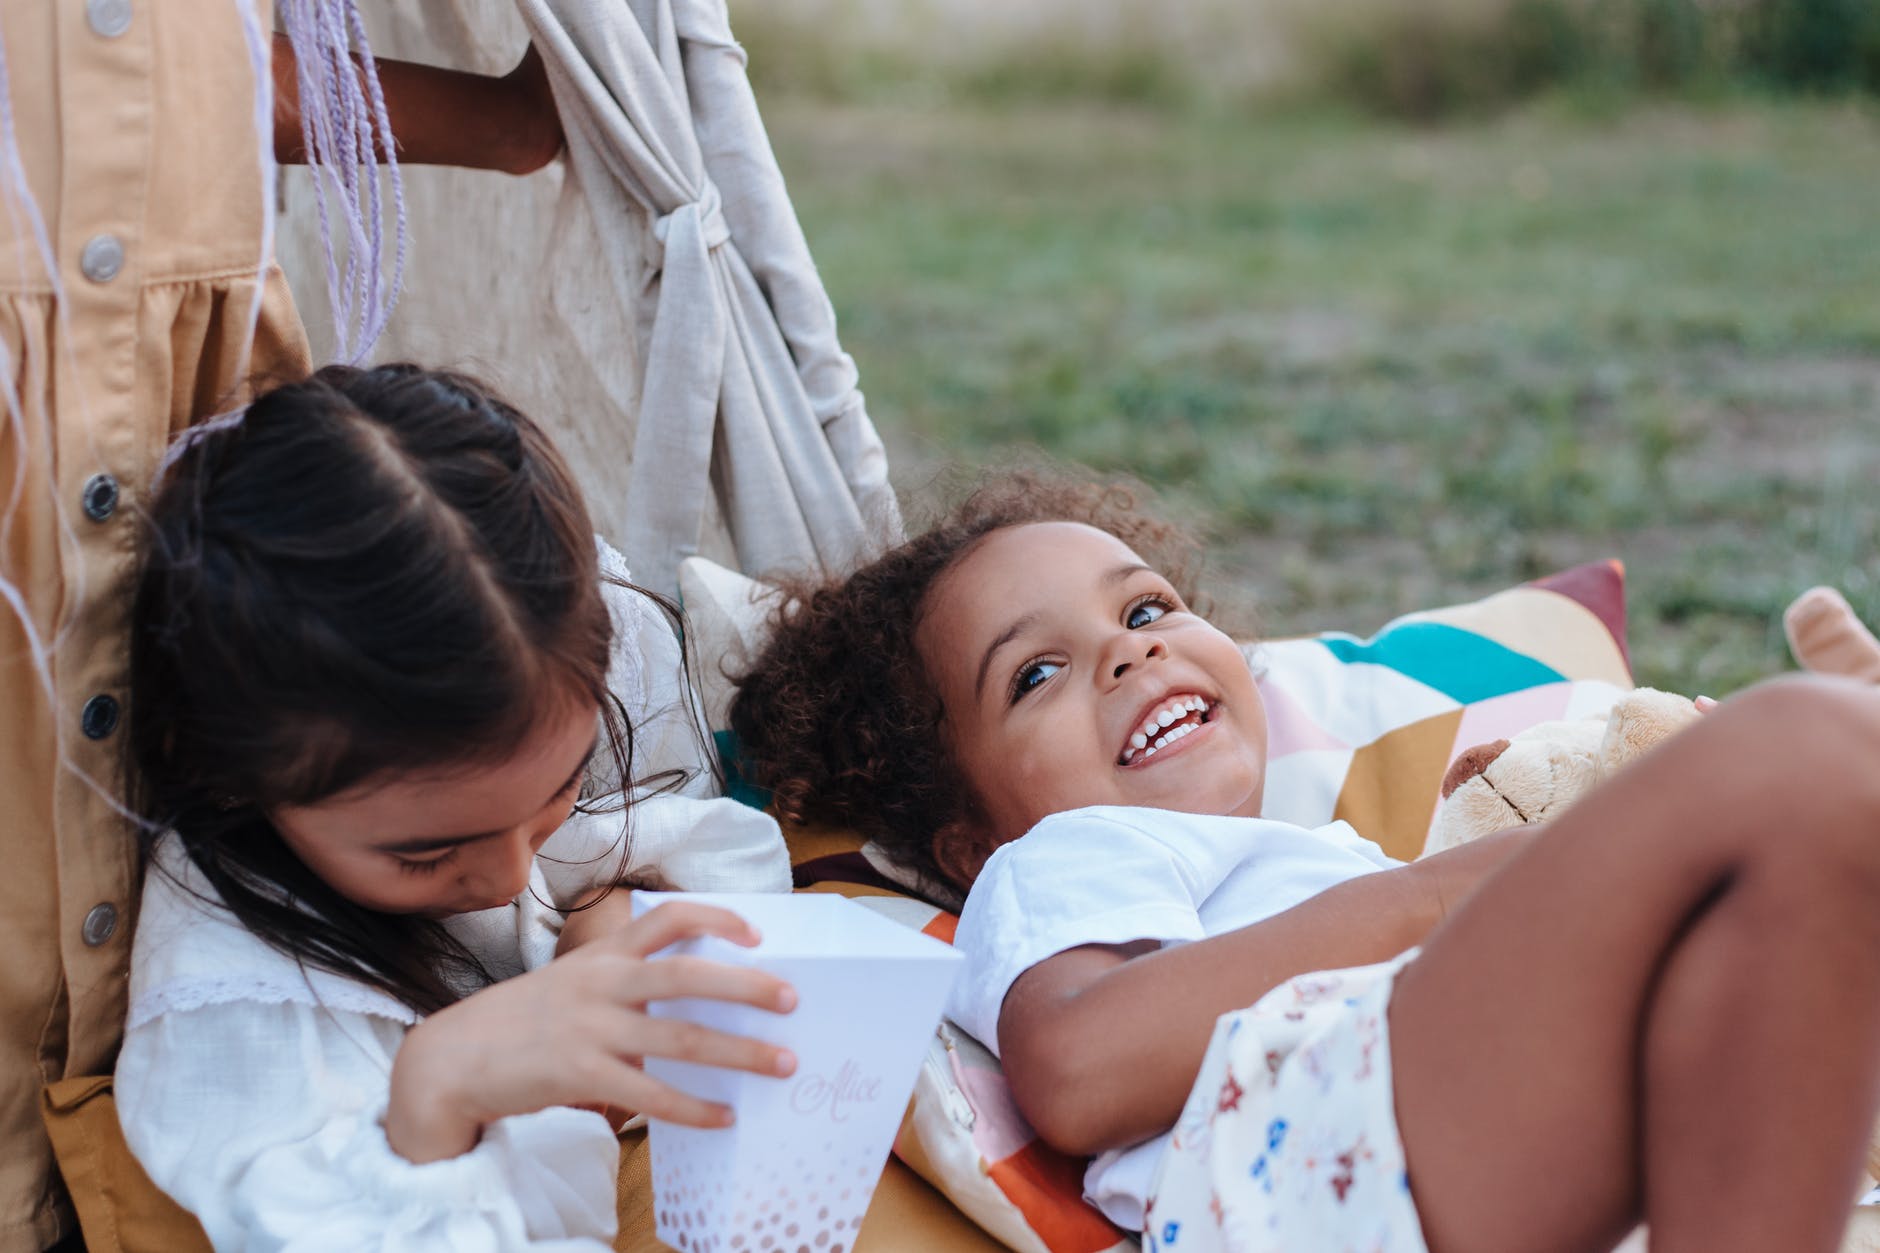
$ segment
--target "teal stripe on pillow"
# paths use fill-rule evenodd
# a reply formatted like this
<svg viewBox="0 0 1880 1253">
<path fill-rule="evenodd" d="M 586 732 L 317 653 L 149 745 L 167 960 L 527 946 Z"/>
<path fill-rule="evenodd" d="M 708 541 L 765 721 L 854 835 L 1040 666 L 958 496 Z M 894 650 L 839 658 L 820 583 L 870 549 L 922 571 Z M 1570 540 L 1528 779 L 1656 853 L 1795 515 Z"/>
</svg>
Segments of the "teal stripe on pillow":
<svg viewBox="0 0 1880 1253">
<path fill-rule="evenodd" d="M 1321 637 L 1319 641 L 1343 663 L 1371 663 L 1392 669 L 1466 704 L 1542 684 L 1562 681 L 1565 677 L 1550 667 L 1477 634 L 1439 623 L 1411 622 L 1392 626 L 1367 642 L 1351 638 Z"/>
</svg>

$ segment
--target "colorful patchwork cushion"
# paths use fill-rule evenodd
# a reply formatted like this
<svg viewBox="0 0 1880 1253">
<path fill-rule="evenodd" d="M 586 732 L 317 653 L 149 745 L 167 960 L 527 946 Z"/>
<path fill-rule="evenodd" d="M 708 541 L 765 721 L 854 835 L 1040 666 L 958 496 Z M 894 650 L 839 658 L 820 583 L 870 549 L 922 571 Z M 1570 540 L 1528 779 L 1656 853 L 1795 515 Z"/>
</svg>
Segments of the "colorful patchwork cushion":
<svg viewBox="0 0 1880 1253">
<path fill-rule="evenodd" d="M 1439 799 L 1439 785 L 1449 763 L 1465 748 L 1510 736 L 1542 721 L 1598 714 L 1632 686 L 1625 640 L 1624 575 L 1619 562 L 1589 564 L 1467 604 L 1408 615 L 1392 622 L 1367 641 L 1336 633 L 1250 645 L 1244 649 L 1259 678 L 1269 724 L 1269 763 L 1264 808 L 1265 815 L 1311 828 L 1341 818 L 1394 856 L 1408 861 L 1420 852 Z"/>
<path fill-rule="evenodd" d="M 1547 720 L 1600 712 L 1632 685 L 1626 648 L 1623 568 L 1609 562 L 1586 565 L 1460 606 L 1406 615 L 1366 639 L 1335 633 L 1245 646 L 1266 703 L 1270 731 L 1266 815 L 1311 827 L 1344 818 L 1395 856 L 1410 859 L 1421 850 L 1448 763 L 1461 751 Z M 930 1049 L 894 1151 L 984 1229 L 1013 1249 L 1036 1253 L 1095 1253 L 1135 1247 L 1135 1236 L 1117 1229 L 1081 1200 L 1084 1164 L 1040 1143 L 1018 1111 L 994 1057 L 962 1031 L 944 1022 Z M 945 910 L 910 893 L 909 877 L 849 832 L 801 829 L 786 831 L 799 888 L 839 892 L 936 937 L 951 940 L 955 918 Z M 723 731 L 729 681 L 761 638 L 767 605 L 759 584 L 693 558 L 681 568 L 681 584 L 702 664 L 700 685 L 715 732 Z"/>
</svg>

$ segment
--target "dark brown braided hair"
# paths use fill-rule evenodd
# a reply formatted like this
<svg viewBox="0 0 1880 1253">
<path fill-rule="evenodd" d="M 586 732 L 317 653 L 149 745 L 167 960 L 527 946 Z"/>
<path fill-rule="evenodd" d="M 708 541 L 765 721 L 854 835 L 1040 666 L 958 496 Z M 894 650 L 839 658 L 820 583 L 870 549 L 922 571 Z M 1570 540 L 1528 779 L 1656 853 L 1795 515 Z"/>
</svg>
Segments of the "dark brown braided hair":
<svg viewBox="0 0 1880 1253">
<path fill-rule="evenodd" d="M 1143 511 L 1144 489 L 1133 483 L 1076 476 L 1065 470 L 1012 472 L 982 486 L 929 529 L 842 580 L 789 585 L 772 636 L 740 683 L 730 714 L 747 775 L 773 793 L 776 811 L 784 820 L 845 826 L 874 841 L 903 865 L 938 884 L 950 881 L 934 856 L 933 838 L 950 825 L 975 818 L 978 806 L 951 758 L 938 693 L 920 661 L 914 639 L 936 582 L 992 532 L 1027 523 L 1066 521 L 1087 524 L 1117 537 L 1165 575 L 1187 600 L 1200 546 L 1188 533 Z"/>
</svg>

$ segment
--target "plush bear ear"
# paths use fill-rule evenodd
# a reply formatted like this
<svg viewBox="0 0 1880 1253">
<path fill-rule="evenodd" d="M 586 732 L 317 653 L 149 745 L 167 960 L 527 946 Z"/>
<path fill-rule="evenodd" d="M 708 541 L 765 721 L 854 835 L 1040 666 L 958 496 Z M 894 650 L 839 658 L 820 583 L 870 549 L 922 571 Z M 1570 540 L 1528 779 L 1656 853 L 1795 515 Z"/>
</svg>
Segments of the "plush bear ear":
<svg viewBox="0 0 1880 1253">
<path fill-rule="evenodd" d="M 1604 779 L 1628 762 L 1654 747 L 1698 718 L 1700 712 L 1695 702 L 1688 698 L 1650 688 L 1639 688 L 1628 694 L 1612 707 L 1598 747 L 1598 777 Z"/>
<path fill-rule="evenodd" d="M 1861 622 L 1841 593 L 1830 587 L 1814 587 L 1805 592 L 1792 603 L 1784 614 L 1784 624 L 1794 658 L 1803 668 L 1816 673 L 1842 676 L 1880 684 L 1880 640 Z"/>
<path fill-rule="evenodd" d="M 1461 786 L 1469 780 L 1482 774 L 1511 745 L 1508 739 L 1499 739 L 1495 741 L 1464 750 L 1451 764 L 1442 780 L 1440 794 L 1445 801 Z"/>
</svg>

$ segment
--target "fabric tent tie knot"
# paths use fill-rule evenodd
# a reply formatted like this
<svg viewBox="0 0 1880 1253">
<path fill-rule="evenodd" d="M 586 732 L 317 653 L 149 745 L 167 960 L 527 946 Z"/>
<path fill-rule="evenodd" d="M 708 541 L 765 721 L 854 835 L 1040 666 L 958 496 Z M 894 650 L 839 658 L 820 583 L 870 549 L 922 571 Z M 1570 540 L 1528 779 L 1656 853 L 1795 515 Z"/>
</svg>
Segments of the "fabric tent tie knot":
<svg viewBox="0 0 1880 1253">
<path fill-rule="evenodd" d="M 840 349 L 831 303 L 818 277 L 763 128 L 722 0 L 515 0 L 550 71 L 568 140 L 573 187 L 588 201 L 618 313 L 636 334 L 639 397 L 619 405 L 634 438 L 628 489 L 615 493 L 635 575 L 654 589 L 674 591 L 679 560 L 698 549 L 713 495 L 745 570 L 843 569 L 900 532 L 879 438 L 868 420 L 852 360 Z"/>
<path fill-rule="evenodd" d="M 722 211 L 722 200 L 715 185 L 706 179 L 698 199 L 680 205 L 656 219 L 652 230 L 644 239 L 643 253 L 650 269 L 659 270 L 664 268 L 668 251 L 674 242 L 691 237 L 697 238 L 704 251 L 708 252 L 730 241 L 730 230 Z"/>
</svg>

